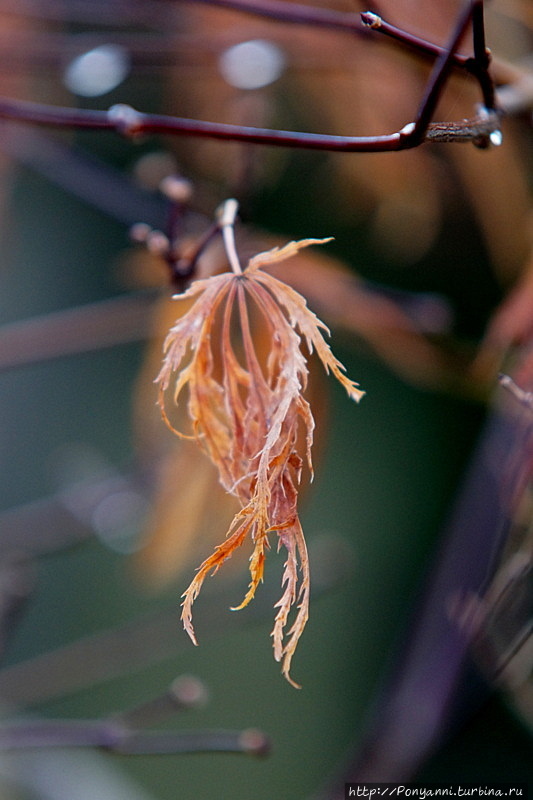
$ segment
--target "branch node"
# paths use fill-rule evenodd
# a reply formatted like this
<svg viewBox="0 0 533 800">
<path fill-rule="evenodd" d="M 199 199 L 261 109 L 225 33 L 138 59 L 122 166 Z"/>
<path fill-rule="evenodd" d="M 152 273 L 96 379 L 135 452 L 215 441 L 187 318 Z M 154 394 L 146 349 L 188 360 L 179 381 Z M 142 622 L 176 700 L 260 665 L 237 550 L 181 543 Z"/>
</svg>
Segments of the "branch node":
<svg viewBox="0 0 533 800">
<path fill-rule="evenodd" d="M 416 128 L 416 126 L 414 122 L 409 122 L 401 129 L 397 132 L 402 136 L 410 136 Z"/>
<path fill-rule="evenodd" d="M 170 200 L 176 203 L 185 204 L 191 200 L 193 193 L 193 187 L 191 182 L 185 178 L 175 175 L 167 175 L 161 182 L 159 187 L 161 192 Z"/>
<path fill-rule="evenodd" d="M 381 17 L 373 12 L 367 11 L 360 14 L 361 22 L 367 27 L 373 29 L 377 29 L 381 28 L 383 22 Z"/>
<path fill-rule="evenodd" d="M 171 683 L 169 691 L 171 696 L 174 698 L 179 707 L 186 709 L 191 709 L 200 707 L 206 704 L 208 699 L 208 692 L 204 683 L 194 676 L 188 675 L 180 675 Z"/>
<path fill-rule="evenodd" d="M 148 251 L 154 255 L 161 256 L 165 256 L 168 254 L 170 247 L 170 243 L 168 237 L 161 230 L 151 230 L 146 239 L 146 244 Z"/>
<path fill-rule="evenodd" d="M 519 403 L 531 409 L 533 408 L 533 392 L 529 391 L 526 391 L 516 384 L 510 376 L 502 373 L 498 376 L 499 384 L 510 392 Z"/>
<path fill-rule="evenodd" d="M 141 114 L 130 105 L 119 103 L 110 107 L 107 112 L 107 116 L 109 121 L 114 127 L 117 132 L 125 136 L 130 137 L 134 136 L 139 133 L 142 129 L 143 118 Z"/>
<path fill-rule="evenodd" d="M 243 752 L 253 755 L 264 756 L 270 752 L 271 746 L 269 739 L 262 731 L 255 729 L 245 729 L 240 735 L 239 740 L 239 744 Z"/>
<path fill-rule="evenodd" d="M 141 244 L 145 244 L 148 238 L 152 231 L 151 226 L 146 223 L 142 222 L 138 222 L 131 226 L 129 233 L 130 238 L 133 242 Z"/>
</svg>

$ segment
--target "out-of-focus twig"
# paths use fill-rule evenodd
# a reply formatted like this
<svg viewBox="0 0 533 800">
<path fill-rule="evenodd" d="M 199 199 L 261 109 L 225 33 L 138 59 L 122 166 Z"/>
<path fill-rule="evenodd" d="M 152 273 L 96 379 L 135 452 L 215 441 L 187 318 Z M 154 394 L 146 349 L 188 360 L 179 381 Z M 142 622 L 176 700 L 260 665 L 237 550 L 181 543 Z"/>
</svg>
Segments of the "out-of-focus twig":
<svg viewBox="0 0 533 800">
<path fill-rule="evenodd" d="M 155 300 L 155 292 L 140 292 L 41 316 L 4 325 L 0 329 L 0 371 L 43 362 L 52 359 L 144 340 L 150 334 L 153 305 Z"/>
<path fill-rule="evenodd" d="M 189 646 L 188 640 L 177 631 L 178 613 L 175 603 L 162 609 L 136 618 L 124 624 L 86 636 L 63 646 L 0 670 L 0 698 L 11 708 L 32 706 L 58 696 L 64 697 L 73 692 L 138 671 L 152 664 L 160 662 Z M 227 610 L 234 600 L 227 587 L 204 598 L 205 617 L 208 627 L 206 633 L 213 635 L 239 628 L 244 624 L 254 624 L 269 614 L 276 599 L 275 594 L 266 587 L 246 616 L 228 615 Z M 318 542 L 320 549 L 320 559 L 316 559 L 315 580 L 313 597 L 317 598 L 331 590 L 346 578 L 351 565 L 346 550 L 334 543 Z M 309 549 L 313 563 L 313 548 Z"/>
<path fill-rule="evenodd" d="M 530 455 L 523 444 L 533 424 L 530 416 L 507 414 L 505 409 L 495 408 L 472 461 L 456 506 L 444 533 L 440 550 L 425 582 L 425 587 L 414 611 L 410 628 L 402 634 L 400 656 L 395 659 L 388 679 L 377 697 L 367 731 L 351 765 L 346 767 L 344 775 L 315 796 L 312 800 L 338 800 L 345 795 L 338 789 L 343 781 L 363 782 L 412 780 L 418 768 L 464 716 L 459 689 L 470 656 L 475 633 L 461 622 L 458 611 L 464 598 L 475 596 L 482 599 L 488 588 L 513 525 L 512 518 L 525 486 Z M 470 711 L 481 698 L 470 692 Z"/>
<path fill-rule="evenodd" d="M 143 728 L 164 720 L 180 711 L 193 709 L 204 703 L 207 698 L 207 693 L 203 683 L 193 676 L 182 675 L 175 679 L 163 693 L 133 708 L 96 720 L 28 719 L 6 720 L 0 724 L 0 751 L 7 751 L 43 748 L 97 747 L 120 755 L 161 755 L 206 752 L 226 752 L 262 756 L 268 753 L 271 744 L 265 734 L 256 729 L 183 732 L 179 731 L 144 731 Z"/>
</svg>

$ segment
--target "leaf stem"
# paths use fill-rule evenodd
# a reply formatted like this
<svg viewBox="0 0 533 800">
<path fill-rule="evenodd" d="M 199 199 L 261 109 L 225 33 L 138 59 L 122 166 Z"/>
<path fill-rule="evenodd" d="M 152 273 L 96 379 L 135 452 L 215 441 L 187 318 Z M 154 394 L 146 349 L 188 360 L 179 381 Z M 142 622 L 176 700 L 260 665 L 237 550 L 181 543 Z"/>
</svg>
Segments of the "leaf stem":
<svg viewBox="0 0 533 800">
<path fill-rule="evenodd" d="M 222 232 L 225 247 L 229 262 L 234 274 L 241 275 L 243 272 L 238 255 L 235 242 L 235 234 L 234 230 L 235 222 L 238 210 L 238 202 L 234 199 L 227 199 L 219 208 L 217 212 L 217 219 Z"/>
</svg>

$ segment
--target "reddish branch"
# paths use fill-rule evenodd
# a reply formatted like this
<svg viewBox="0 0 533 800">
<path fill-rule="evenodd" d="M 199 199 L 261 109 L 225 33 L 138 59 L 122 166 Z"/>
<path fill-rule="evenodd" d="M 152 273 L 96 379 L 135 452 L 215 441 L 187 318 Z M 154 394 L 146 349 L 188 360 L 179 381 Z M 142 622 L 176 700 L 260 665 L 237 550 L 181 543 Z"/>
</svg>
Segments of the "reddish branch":
<svg viewBox="0 0 533 800">
<path fill-rule="evenodd" d="M 482 0 L 475 0 L 467 5 L 460 16 L 446 48 L 439 48 L 389 25 L 374 14 L 365 13 L 357 24 L 349 15 L 293 4 L 290 9 L 278 0 L 258 3 L 247 0 L 194 0 L 194 2 L 208 2 L 290 21 L 333 26 L 359 31 L 364 27 L 378 29 L 427 55 L 437 57 L 422 103 L 414 121 L 395 133 L 378 136 L 340 136 L 257 128 L 139 112 L 126 105 L 115 105 L 109 111 L 72 109 L 0 98 L 0 118 L 55 127 L 113 131 L 129 136 L 144 134 L 181 135 L 275 146 L 342 152 L 374 152 L 395 151 L 413 148 L 425 141 L 441 142 L 464 141 L 487 144 L 499 125 L 498 115 L 494 110 L 494 88 L 488 71 L 489 59 L 485 46 Z M 459 122 L 431 124 L 431 119 L 444 85 L 452 69 L 458 65 L 464 66 L 476 77 L 482 89 L 485 111 L 474 119 Z M 456 50 L 471 21 L 473 26 L 474 56 L 467 59 L 456 55 Z"/>
<path fill-rule="evenodd" d="M 357 16 L 353 13 L 344 12 L 296 3 L 288 3 L 283 0 L 189 0 L 190 2 L 211 5 L 271 19 L 285 23 L 294 23 L 315 26 L 359 34 L 364 33 L 364 28 Z"/>
</svg>

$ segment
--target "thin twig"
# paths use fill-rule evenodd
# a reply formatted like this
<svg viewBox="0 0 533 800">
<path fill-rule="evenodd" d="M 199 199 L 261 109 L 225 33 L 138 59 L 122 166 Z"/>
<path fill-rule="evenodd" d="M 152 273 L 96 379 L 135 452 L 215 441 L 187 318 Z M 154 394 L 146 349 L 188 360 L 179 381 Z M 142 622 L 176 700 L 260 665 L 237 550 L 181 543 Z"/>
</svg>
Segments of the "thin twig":
<svg viewBox="0 0 533 800">
<path fill-rule="evenodd" d="M 130 709 L 111 716 L 109 720 L 130 730 L 148 727 L 162 722 L 181 711 L 194 709 L 205 704 L 208 694 L 205 684 L 196 677 L 189 675 L 179 675 L 164 692 Z"/>
<path fill-rule="evenodd" d="M 519 403 L 530 409 L 533 409 L 533 391 L 526 391 L 516 384 L 508 374 L 499 374 L 499 382 L 501 386 L 508 390 Z"/>
<path fill-rule="evenodd" d="M 366 28 L 382 34 L 402 45 L 415 50 L 421 55 L 434 59 L 441 57 L 446 51 L 444 48 L 420 37 L 395 26 L 387 21 L 381 16 L 369 11 L 360 13 L 361 21 Z M 452 57 L 453 62 L 456 67 L 465 68 L 470 57 L 455 53 Z"/>
<path fill-rule="evenodd" d="M 357 34 L 364 34 L 364 29 L 359 18 L 353 13 L 339 11 L 296 3 L 288 3 L 283 0 L 187 0 L 193 3 L 220 7 L 270 19 L 284 23 L 293 23 L 337 30 Z"/>
<path fill-rule="evenodd" d="M 156 291 L 141 291 L 69 309 L 54 312 L 27 320 L 21 320 L 0 326 L 0 372 L 10 369 L 86 352 L 91 352 L 115 346 L 144 340 L 152 331 L 153 310 L 157 297 Z"/>
<path fill-rule="evenodd" d="M 217 731 L 181 732 L 168 731 L 140 732 L 132 731 L 109 720 L 29 720 L 3 724 L 0 728 L 0 751 L 33 748 L 97 747 L 124 755 L 160 755 L 208 752 L 220 752 L 265 755 L 269 749 L 268 739 L 262 732 L 252 729 L 237 731 Z"/>
<path fill-rule="evenodd" d="M 484 9 L 483 2 L 476 2 L 473 7 L 472 16 L 473 41 L 474 51 L 474 58 L 467 62 L 467 67 L 471 73 L 475 76 L 479 83 L 483 96 L 484 105 L 488 109 L 494 109 L 495 101 L 494 84 L 490 76 L 488 71 L 491 59 L 490 53 L 486 47 L 484 17 Z"/>
</svg>

